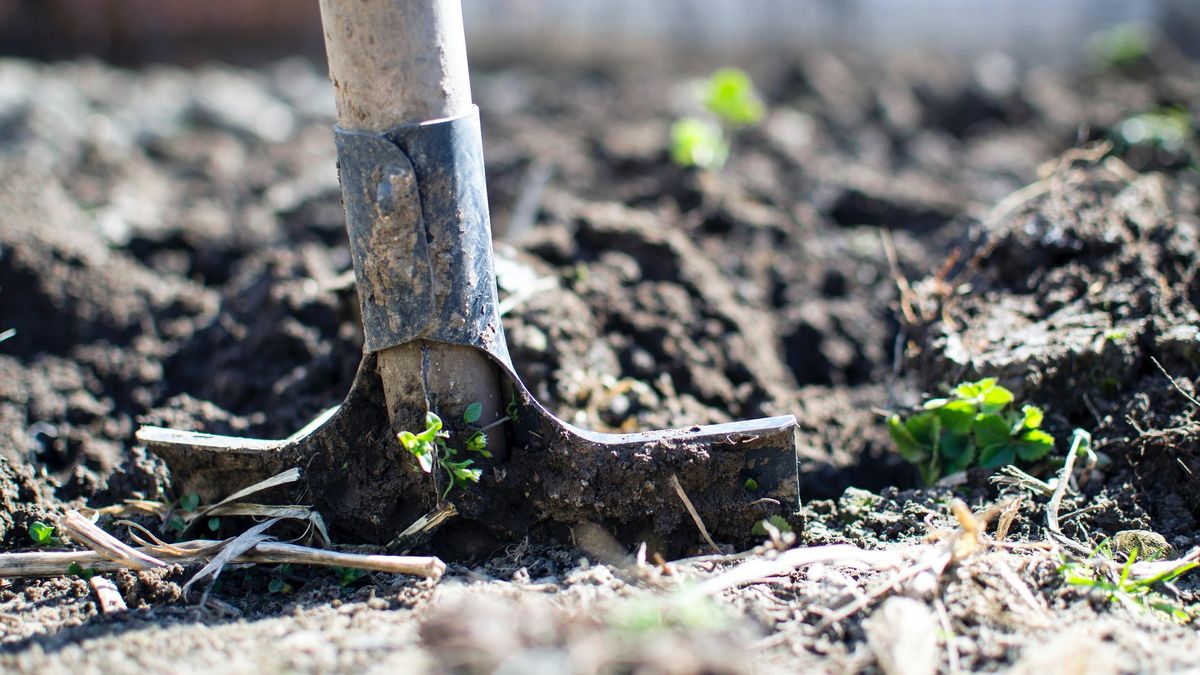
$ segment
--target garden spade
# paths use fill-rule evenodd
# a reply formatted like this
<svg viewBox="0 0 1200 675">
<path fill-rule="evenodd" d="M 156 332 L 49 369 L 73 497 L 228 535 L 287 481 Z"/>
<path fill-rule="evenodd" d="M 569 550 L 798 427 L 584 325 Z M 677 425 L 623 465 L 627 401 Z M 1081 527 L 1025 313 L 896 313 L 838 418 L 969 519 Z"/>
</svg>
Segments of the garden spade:
<svg viewBox="0 0 1200 675">
<path fill-rule="evenodd" d="M 789 516 L 798 504 L 793 416 L 785 416 L 723 424 L 628 434 L 595 433 L 559 420 L 531 396 L 511 363 L 498 310 L 478 111 L 471 101 L 460 0 L 320 0 L 330 75 L 337 103 L 336 141 L 341 185 L 365 339 L 364 356 L 346 400 L 286 440 L 262 440 L 142 427 L 136 439 L 169 463 L 177 488 L 211 501 L 287 469 L 300 468 L 303 479 L 282 488 L 279 498 L 315 506 L 336 532 L 366 542 L 389 542 L 428 513 L 457 514 L 438 537 L 472 549 L 523 536 L 561 541 L 598 528 L 624 546 L 650 540 L 666 551 L 681 552 L 704 537 L 732 543 L 750 542 L 754 523 L 774 515 Z M 439 432 L 431 412 L 445 425 Z"/>
</svg>

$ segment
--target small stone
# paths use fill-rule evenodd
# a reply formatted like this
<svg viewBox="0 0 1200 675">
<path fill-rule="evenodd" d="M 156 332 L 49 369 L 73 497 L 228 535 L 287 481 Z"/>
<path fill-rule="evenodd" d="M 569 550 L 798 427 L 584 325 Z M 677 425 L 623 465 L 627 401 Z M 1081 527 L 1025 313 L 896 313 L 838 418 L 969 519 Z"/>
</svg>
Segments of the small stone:
<svg viewBox="0 0 1200 675">
<path fill-rule="evenodd" d="M 1129 554 L 1136 548 L 1139 559 L 1169 559 L 1175 555 L 1175 548 L 1161 535 L 1155 532 L 1147 530 L 1122 530 L 1113 535 L 1112 539 L 1114 551 Z"/>
</svg>

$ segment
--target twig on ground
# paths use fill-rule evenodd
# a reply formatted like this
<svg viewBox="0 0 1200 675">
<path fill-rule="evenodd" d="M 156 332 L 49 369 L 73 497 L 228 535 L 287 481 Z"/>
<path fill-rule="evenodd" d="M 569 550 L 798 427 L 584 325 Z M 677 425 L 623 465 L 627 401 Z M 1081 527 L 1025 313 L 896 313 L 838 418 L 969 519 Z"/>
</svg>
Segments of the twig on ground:
<svg viewBox="0 0 1200 675">
<path fill-rule="evenodd" d="M 89 580 L 89 584 L 97 596 L 97 604 L 102 614 L 107 615 L 114 615 L 127 611 L 127 606 L 120 592 L 112 581 L 98 575 L 94 575 Z"/>
<path fill-rule="evenodd" d="M 389 573 L 412 575 L 439 579 L 447 569 L 445 563 L 435 557 L 399 556 L 347 553 L 278 542 L 261 542 L 228 562 L 235 563 L 279 564 L 286 563 L 305 565 L 354 568 Z M 128 565 L 110 560 L 93 551 L 74 551 L 44 552 L 0 553 L 0 577 L 49 577 L 70 575 L 72 566 L 104 572 L 127 569 Z M 195 565 L 205 563 L 215 555 L 226 542 L 214 540 L 193 540 L 164 547 L 151 546 L 134 549 L 141 553 L 157 555 L 168 564 Z"/>
<path fill-rule="evenodd" d="M 68 511 L 60 520 L 61 527 L 71 538 L 107 559 L 136 570 L 143 570 L 166 566 L 165 562 L 131 547 L 104 531 L 77 511 Z"/>
<path fill-rule="evenodd" d="M 708 531 L 699 514 L 684 490 L 676 475 L 671 473 L 669 480 L 689 513 L 700 532 L 703 538 L 716 554 L 720 554 L 722 552 L 712 539 Z"/>
<path fill-rule="evenodd" d="M 1154 364 L 1170 382 L 1174 388 L 1188 400 L 1195 407 L 1200 408 L 1200 402 L 1190 393 L 1185 390 L 1177 381 L 1161 364 L 1155 357 L 1151 356 L 1150 359 Z"/>
</svg>

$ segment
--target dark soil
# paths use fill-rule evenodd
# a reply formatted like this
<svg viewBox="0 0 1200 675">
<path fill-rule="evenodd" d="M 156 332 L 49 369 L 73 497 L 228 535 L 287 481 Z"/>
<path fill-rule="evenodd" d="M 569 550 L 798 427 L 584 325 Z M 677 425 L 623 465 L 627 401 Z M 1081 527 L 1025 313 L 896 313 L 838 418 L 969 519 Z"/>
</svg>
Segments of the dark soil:
<svg viewBox="0 0 1200 675">
<path fill-rule="evenodd" d="M 1061 459 L 1072 427 L 1089 429 L 1101 459 L 1063 503 L 1064 533 L 1089 547 L 1120 530 L 1154 530 L 1180 552 L 1200 543 L 1196 384 L 1200 355 L 1200 185 L 1193 140 L 1177 148 L 1105 145 L 1123 119 L 1166 105 L 1200 109 L 1200 68 L 1166 48 L 1124 69 L 1021 70 L 997 56 L 970 63 L 926 56 L 898 57 L 884 64 L 825 53 L 764 61 L 750 69 L 771 111 L 762 125 L 738 133 L 728 166 L 713 174 L 674 167 L 664 147 L 672 118 L 688 111 L 686 79 L 702 69 L 611 65 L 587 70 L 496 64 L 473 75 L 483 121 L 502 300 L 521 296 L 504 320 L 514 363 L 534 395 L 563 419 L 596 430 L 631 431 L 792 413 L 798 417 L 802 509 L 794 519 L 801 544 L 850 543 L 876 549 L 911 544 L 952 525 L 946 503 L 957 495 L 979 511 L 1008 496 L 976 470 L 952 486 L 919 489 L 915 471 L 893 454 L 881 416 L 964 378 L 993 375 L 1046 410 Z M 323 73 L 305 61 L 288 61 L 254 71 L 225 68 L 120 70 L 90 62 L 43 64 L 6 60 L 0 66 L 0 256 L 0 330 L 16 329 L 0 349 L 0 549 L 29 548 L 28 524 L 83 505 L 102 507 L 133 497 L 177 499 L 166 465 L 132 442 L 139 423 L 263 437 L 285 437 L 346 396 L 362 347 L 335 171 L 331 97 Z M 100 617 L 88 586 L 78 579 L 15 580 L 0 588 L 0 665 L 22 671 L 425 669 L 450 672 L 712 672 L 891 669 L 886 627 L 926 620 L 945 648 L 934 667 L 1027 671 L 1068 658 L 1084 672 L 1167 670 L 1186 666 L 1197 645 L 1193 629 L 1065 587 L 1049 554 L 1015 562 L 995 552 L 948 572 L 937 596 L 895 597 L 822 633 L 810 629 L 878 577 L 832 564 L 664 611 L 663 590 L 720 568 L 712 562 L 638 566 L 600 534 L 535 528 L 532 538 L 480 542 L 439 586 L 376 574 L 343 589 L 332 571 L 229 570 L 213 594 L 242 614 L 236 618 L 187 604 L 178 591 L 191 572 L 113 576 L 132 611 L 119 618 Z M 1010 535 L 1020 542 L 1041 541 L 1045 498 L 1025 500 Z M 514 221 L 514 209 L 532 176 L 550 171 L 533 224 Z M 1012 565 L 1034 594 L 1029 615 L 1001 569 Z M 272 574 L 287 576 L 291 595 L 267 591 Z M 1047 478 L 1054 464 L 1024 468 Z M 1197 601 L 1184 582 L 1180 604 Z"/>
</svg>

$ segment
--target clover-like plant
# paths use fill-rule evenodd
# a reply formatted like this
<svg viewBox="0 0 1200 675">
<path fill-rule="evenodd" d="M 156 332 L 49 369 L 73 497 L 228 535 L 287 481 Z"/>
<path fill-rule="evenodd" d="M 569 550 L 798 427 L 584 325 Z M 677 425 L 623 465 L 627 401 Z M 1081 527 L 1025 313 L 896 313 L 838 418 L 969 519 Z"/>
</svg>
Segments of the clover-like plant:
<svg viewBox="0 0 1200 675">
<path fill-rule="evenodd" d="M 921 411 L 905 418 L 895 414 L 888 418 L 889 431 L 900 455 L 917 466 L 923 481 L 930 485 L 942 477 L 975 466 L 993 468 L 1020 461 L 1036 461 L 1046 456 L 1054 447 L 1054 437 L 1040 429 L 1044 418 L 1042 408 L 1024 404 L 1019 410 L 1015 409 L 1013 392 L 995 383 L 995 378 L 986 378 L 978 381 L 958 384 L 948 397 L 926 401 Z"/>
<path fill-rule="evenodd" d="M 474 467 L 474 459 L 455 459 L 462 451 L 449 445 L 450 433 L 444 430 L 441 418 L 433 412 L 426 412 L 426 428 L 418 434 L 402 430 L 397 437 L 404 449 L 416 458 L 419 466 L 426 473 L 432 473 L 435 465 L 441 468 L 447 475 L 447 484 L 442 496 L 443 500 L 455 486 L 462 487 L 469 483 L 477 483 L 482 475 L 482 470 Z M 489 459 L 492 455 L 487 448 L 486 430 L 493 425 L 470 433 L 465 442 L 465 451 L 476 453 Z M 471 403 L 464 412 L 463 421 L 468 424 L 477 423 L 482 413 L 482 403 Z M 497 422 L 508 421 L 507 416 Z"/>
</svg>

